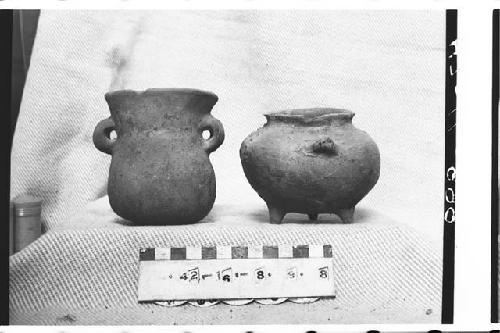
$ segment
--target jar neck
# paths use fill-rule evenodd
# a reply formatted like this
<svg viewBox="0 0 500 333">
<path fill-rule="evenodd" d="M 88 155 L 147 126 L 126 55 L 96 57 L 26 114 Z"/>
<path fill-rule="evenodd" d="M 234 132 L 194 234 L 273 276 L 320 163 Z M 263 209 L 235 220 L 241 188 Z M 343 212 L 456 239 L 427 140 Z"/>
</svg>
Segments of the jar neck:
<svg viewBox="0 0 500 333">
<path fill-rule="evenodd" d="M 111 114 L 116 126 L 117 131 L 124 133 L 132 130 L 139 131 L 155 129 L 166 129 L 175 130 L 178 128 L 186 128 L 197 127 L 202 118 L 208 115 L 217 101 L 217 96 L 211 93 L 192 89 L 150 89 L 143 91 L 124 90 L 107 93 L 105 97 L 108 103 Z"/>
</svg>

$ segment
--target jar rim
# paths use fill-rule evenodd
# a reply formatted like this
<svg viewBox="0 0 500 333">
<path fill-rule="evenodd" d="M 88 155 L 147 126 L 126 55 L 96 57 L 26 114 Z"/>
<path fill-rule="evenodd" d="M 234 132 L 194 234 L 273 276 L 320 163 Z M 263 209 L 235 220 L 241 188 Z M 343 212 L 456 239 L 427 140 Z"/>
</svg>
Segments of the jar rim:
<svg viewBox="0 0 500 333">
<path fill-rule="evenodd" d="M 169 93 L 176 93 L 183 94 L 181 93 L 204 95 L 212 97 L 218 100 L 218 96 L 214 93 L 210 91 L 208 91 L 192 88 L 149 88 L 145 90 L 122 89 L 110 91 L 105 94 L 106 98 L 110 97 L 128 95 L 151 95 Z"/>
<path fill-rule="evenodd" d="M 288 109 L 276 112 L 269 113 L 263 114 L 269 119 L 275 120 L 307 122 L 312 122 L 332 120 L 348 120 L 352 119 L 355 113 L 349 110 L 340 108 L 334 108 L 320 107 L 318 108 L 310 108 L 292 109 Z"/>
</svg>

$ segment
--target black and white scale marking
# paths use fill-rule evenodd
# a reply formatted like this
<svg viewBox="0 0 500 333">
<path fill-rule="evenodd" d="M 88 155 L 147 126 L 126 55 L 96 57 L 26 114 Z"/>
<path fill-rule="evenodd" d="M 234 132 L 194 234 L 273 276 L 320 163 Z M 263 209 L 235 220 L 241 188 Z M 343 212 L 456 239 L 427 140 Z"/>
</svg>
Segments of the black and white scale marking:
<svg viewBox="0 0 500 333">
<path fill-rule="evenodd" d="M 227 259 L 274 259 L 297 258 L 332 258 L 332 245 L 299 245 L 295 246 L 287 245 L 260 245 L 258 246 L 223 246 L 201 247 L 167 247 L 145 248 L 140 249 L 139 261 L 169 260 L 204 260 Z M 221 301 L 230 305 L 244 305 L 252 302 L 254 299 L 237 299 L 235 300 L 202 300 L 189 302 L 190 304 L 203 307 L 215 305 Z M 279 304 L 285 302 L 288 298 L 272 298 L 268 299 L 255 299 L 256 302 L 266 305 L 271 304 Z M 313 302 L 319 299 L 318 297 L 308 298 L 289 298 L 290 301 L 297 303 L 308 303 Z M 186 303 L 186 301 L 164 301 L 154 303 L 165 306 L 178 306 Z"/>
</svg>

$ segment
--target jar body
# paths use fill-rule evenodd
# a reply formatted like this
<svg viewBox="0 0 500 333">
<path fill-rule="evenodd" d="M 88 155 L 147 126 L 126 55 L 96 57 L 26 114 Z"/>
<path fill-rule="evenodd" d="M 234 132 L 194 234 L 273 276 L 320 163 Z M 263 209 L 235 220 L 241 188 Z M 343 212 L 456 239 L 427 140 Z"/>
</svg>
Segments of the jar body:
<svg viewBox="0 0 500 333">
<path fill-rule="evenodd" d="M 199 145 L 188 144 L 180 135 L 167 132 L 158 131 L 154 133 L 135 133 L 124 137 L 117 141 L 109 172 L 108 191 L 110 205 L 118 215 L 137 224 L 154 225 L 180 224 L 197 222 L 207 215 L 212 208 L 216 195 L 216 186 L 215 175 L 207 154 Z"/>
<path fill-rule="evenodd" d="M 272 215 L 283 215 L 287 213 L 306 213 L 313 219 L 320 213 L 336 213 L 346 222 L 350 222 L 348 214 L 353 212 L 355 206 L 374 186 L 379 178 L 380 168 L 380 154 L 377 146 L 367 133 L 354 127 L 350 121 L 305 122 L 275 121 L 268 121 L 268 123 L 245 139 L 241 146 L 240 155 L 243 168 L 249 183 L 266 202 L 269 208 L 272 222 L 277 222 Z"/>
</svg>

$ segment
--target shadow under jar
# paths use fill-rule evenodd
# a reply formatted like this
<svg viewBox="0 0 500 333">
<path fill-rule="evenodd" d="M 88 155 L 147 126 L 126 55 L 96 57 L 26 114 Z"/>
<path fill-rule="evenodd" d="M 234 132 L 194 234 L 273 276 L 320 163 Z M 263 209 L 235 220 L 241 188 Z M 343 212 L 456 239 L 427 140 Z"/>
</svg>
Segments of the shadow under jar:
<svg viewBox="0 0 500 333">
<path fill-rule="evenodd" d="M 380 174 L 380 154 L 377 146 L 367 133 L 352 125 L 353 112 L 341 109 L 325 108 L 314 108 L 310 109 L 296 109 L 266 114 L 267 122 L 264 126 L 251 134 L 243 141 L 240 150 L 241 163 L 249 183 L 267 204 L 271 223 L 281 223 L 286 213 L 306 213 L 311 220 L 316 220 L 319 213 L 332 213 L 338 215 L 344 223 L 352 223 L 355 205 L 375 186 Z"/>
<path fill-rule="evenodd" d="M 141 92 L 129 90 L 114 91 L 106 94 L 105 98 L 109 106 L 111 117 L 103 120 L 97 124 L 93 137 L 96 148 L 105 153 L 112 155 L 108 183 L 108 194 L 111 207 L 119 216 L 140 225 L 163 225 L 193 223 L 203 219 L 212 208 L 216 194 L 216 179 L 208 155 L 219 147 L 225 138 L 222 123 L 209 114 L 219 98 L 215 94 L 195 89 L 149 89 Z M 203 139 L 202 134 L 206 129 L 211 133 L 208 139 Z M 110 139 L 110 133 L 116 130 L 116 140 Z"/>
</svg>

